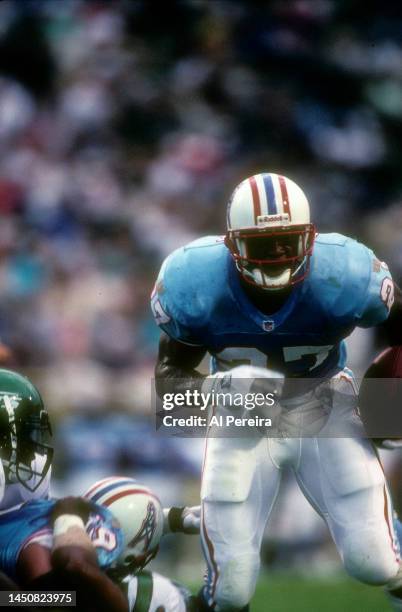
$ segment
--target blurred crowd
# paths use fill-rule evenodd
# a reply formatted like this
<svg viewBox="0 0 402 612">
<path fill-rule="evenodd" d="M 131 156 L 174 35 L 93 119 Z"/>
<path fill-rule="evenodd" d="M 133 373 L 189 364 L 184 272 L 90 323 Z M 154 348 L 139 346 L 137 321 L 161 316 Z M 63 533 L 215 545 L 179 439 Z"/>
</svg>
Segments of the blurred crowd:
<svg viewBox="0 0 402 612">
<path fill-rule="evenodd" d="M 341 231 L 369 242 L 390 265 L 396 277 L 402 276 L 402 186 L 400 136 L 402 124 L 402 10 L 396 3 L 384 1 L 378 16 L 375 2 L 312 0 L 260 2 L 181 0 L 158 5 L 140 0 L 91 1 L 79 0 L 4 0 L 0 6 L 0 337 L 13 351 L 16 365 L 37 369 L 45 395 L 58 407 L 97 409 L 107 403 L 146 413 L 149 403 L 149 385 L 158 337 L 147 303 L 160 262 L 174 248 L 201 234 L 224 232 L 225 204 L 233 186 L 244 176 L 265 169 L 282 172 L 300 182 L 310 198 L 316 223 L 320 231 Z"/>
<path fill-rule="evenodd" d="M 162 260 L 170 251 L 200 235 L 224 232 L 226 202 L 234 186 L 247 175 L 266 170 L 288 175 L 301 185 L 309 197 L 318 230 L 343 232 L 367 243 L 389 264 L 396 280 L 402 279 L 402 7 L 397 2 L 365 0 L 276 0 L 249 3 L 245 0 L 174 0 L 156 4 L 142 0 L 3 0 L 0 4 L 0 339 L 12 352 L 11 364 L 34 377 L 54 415 L 69 415 L 60 428 L 59 441 L 73 478 L 77 467 L 81 480 L 84 448 L 87 471 L 141 469 L 154 473 L 157 466 L 189 476 L 197 474 L 200 451 L 190 458 L 188 445 L 152 440 L 152 425 L 139 419 L 135 429 L 118 411 L 149 415 L 152 374 L 159 335 L 149 308 L 149 295 Z M 362 370 L 375 348 L 367 336 L 356 335 L 351 347 L 352 363 Z M 147 436 L 146 453 L 137 436 Z"/>
</svg>

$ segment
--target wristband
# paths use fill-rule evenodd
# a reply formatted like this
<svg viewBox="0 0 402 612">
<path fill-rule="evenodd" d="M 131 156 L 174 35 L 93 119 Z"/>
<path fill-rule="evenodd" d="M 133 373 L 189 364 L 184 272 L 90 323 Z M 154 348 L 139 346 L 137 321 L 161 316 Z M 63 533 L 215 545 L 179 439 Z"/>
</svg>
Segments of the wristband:
<svg viewBox="0 0 402 612">
<path fill-rule="evenodd" d="M 54 522 L 53 533 L 54 537 L 58 537 L 64 535 L 72 527 L 76 527 L 81 529 L 85 531 L 85 526 L 84 522 L 80 516 L 72 514 L 62 514 L 56 518 Z"/>
<path fill-rule="evenodd" d="M 182 531 L 183 527 L 183 515 L 184 507 L 171 507 L 168 513 L 168 524 L 170 531 L 174 533 Z"/>
</svg>

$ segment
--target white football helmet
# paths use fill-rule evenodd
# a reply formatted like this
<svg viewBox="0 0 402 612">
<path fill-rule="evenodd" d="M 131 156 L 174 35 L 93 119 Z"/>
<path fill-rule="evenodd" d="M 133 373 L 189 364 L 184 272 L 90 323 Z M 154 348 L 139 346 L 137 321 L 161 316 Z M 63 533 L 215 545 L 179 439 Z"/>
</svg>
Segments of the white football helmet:
<svg viewBox="0 0 402 612">
<path fill-rule="evenodd" d="M 237 268 L 246 281 L 262 289 L 271 290 L 281 289 L 302 281 L 307 275 L 309 268 L 309 260 L 312 253 L 315 235 L 314 225 L 310 223 L 310 210 L 308 201 L 302 189 L 290 179 L 273 173 L 262 173 L 247 178 L 236 187 L 229 201 L 227 215 L 227 231 L 225 242 L 235 260 Z"/>
<path fill-rule="evenodd" d="M 116 565 L 127 573 L 139 571 L 156 555 L 163 530 L 164 517 L 161 503 L 157 496 L 148 488 L 132 478 L 114 476 L 98 481 L 85 492 L 84 497 L 108 508 L 120 524 L 123 534 L 124 549 L 117 561 Z"/>
</svg>

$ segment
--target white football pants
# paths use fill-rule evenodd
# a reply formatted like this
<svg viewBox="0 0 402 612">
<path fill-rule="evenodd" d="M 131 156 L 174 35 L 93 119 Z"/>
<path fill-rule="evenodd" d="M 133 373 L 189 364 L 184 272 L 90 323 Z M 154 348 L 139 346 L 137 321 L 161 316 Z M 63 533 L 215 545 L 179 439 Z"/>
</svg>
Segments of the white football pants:
<svg viewBox="0 0 402 612">
<path fill-rule="evenodd" d="M 266 524 L 276 499 L 284 466 L 290 466 L 305 496 L 327 524 L 346 570 L 353 577 L 368 584 L 379 585 L 395 582 L 399 568 L 399 548 L 392 521 L 392 507 L 381 465 L 371 441 L 361 437 L 322 437 L 323 430 L 320 437 L 300 438 L 230 438 L 208 437 L 206 447 L 201 495 L 202 499 L 202 543 L 207 565 L 206 583 L 204 591 L 208 604 L 216 610 L 239 610 L 249 603 L 254 593 L 260 565 L 260 548 Z M 335 378 L 351 396 L 355 394 L 353 383 L 342 373 Z M 350 405 L 347 410 L 355 431 L 357 416 Z"/>
</svg>

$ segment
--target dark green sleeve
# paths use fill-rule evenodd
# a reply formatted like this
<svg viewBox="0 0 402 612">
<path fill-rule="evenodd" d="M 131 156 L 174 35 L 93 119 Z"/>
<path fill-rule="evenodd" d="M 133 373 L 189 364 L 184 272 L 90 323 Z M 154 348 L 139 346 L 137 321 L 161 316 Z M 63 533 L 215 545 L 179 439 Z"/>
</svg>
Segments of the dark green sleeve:
<svg viewBox="0 0 402 612">
<path fill-rule="evenodd" d="M 136 575 L 136 577 L 138 582 L 136 600 L 133 607 L 131 612 L 149 612 L 152 598 L 153 590 L 153 577 L 151 572 L 147 571 L 143 571 Z"/>
</svg>

